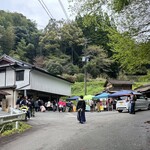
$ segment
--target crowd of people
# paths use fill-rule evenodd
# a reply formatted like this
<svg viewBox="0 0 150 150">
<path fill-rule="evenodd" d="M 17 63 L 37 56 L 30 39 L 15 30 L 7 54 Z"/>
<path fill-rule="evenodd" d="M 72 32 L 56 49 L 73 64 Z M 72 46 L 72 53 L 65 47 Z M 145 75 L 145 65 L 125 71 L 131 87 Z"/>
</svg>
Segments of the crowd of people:
<svg viewBox="0 0 150 150">
<path fill-rule="evenodd" d="M 26 118 L 30 119 L 31 117 L 35 117 L 35 112 L 39 112 L 40 110 L 40 112 L 51 111 L 55 112 L 57 109 L 59 112 L 63 112 L 67 111 L 69 112 L 73 111 L 73 103 L 70 101 L 66 102 L 60 99 L 58 103 L 56 100 L 50 101 L 50 100 L 46 102 L 42 100 L 38 97 L 34 101 L 33 97 L 28 98 L 27 96 L 18 96 L 18 99 L 16 101 L 16 108 L 21 110 L 25 112 L 26 112 Z"/>
<path fill-rule="evenodd" d="M 16 102 L 16 106 L 17 108 L 26 112 L 26 118 L 30 119 L 30 118 L 35 116 L 35 112 L 41 111 L 42 112 L 49 111 L 51 110 L 55 112 L 57 110 L 60 112 L 69 112 L 73 111 L 73 103 L 70 101 L 66 102 L 61 99 L 59 99 L 58 103 L 56 100 L 50 101 L 45 102 L 38 97 L 37 98 L 35 101 L 32 96 L 29 98 L 26 96 L 22 97 L 18 97 L 17 101 Z M 80 96 L 80 98 L 78 101 L 76 106 L 77 116 L 78 121 L 82 124 L 86 122 L 85 112 L 86 110 L 87 102 L 90 107 L 90 111 L 92 112 L 95 111 L 99 112 L 103 110 L 111 111 L 116 110 L 116 100 L 110 98 L 104 101 L 99 100 L 101 99 L 95 101 L 91 100 L 85 102 L 85 100 L 83 100 L 83 96 Z M 132 92 L 127 98 L 127 102 L 128 100 L 130 105 L 129 112 L 131 114 L 135 114 L 135 104 L 136 98 L 134 94 Z"/>
<path fill-rule="evenodd" d="M 95 111 L 100 112 L 106 110 L 107 111 L 111 111 L 116 110 L 116 100 L 112 99 L 102 100 L 98 99 L 100 100 L 94 100 L 96 101 L 91 100 L 87 100 L 89 101 L 87 102 L 90 107 L 90 111 L 92 112 Z"/>
</svg>

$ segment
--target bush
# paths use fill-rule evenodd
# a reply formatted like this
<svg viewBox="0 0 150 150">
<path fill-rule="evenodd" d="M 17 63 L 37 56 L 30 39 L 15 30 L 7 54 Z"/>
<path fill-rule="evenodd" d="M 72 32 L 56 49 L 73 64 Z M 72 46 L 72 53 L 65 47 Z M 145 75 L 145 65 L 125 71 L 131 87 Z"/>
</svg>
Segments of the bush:
<svg viewBox="0 0 150 150">
<path fill-rule="evenodd" d="M 16 122 L 11 122 L 13 123 L 8 123 L 1 126 L 0 127 L 0 131 L 1 131 L 0 135 L 3 136 L 7 136 L 15 133 L 19 133 L 23 132 L 28 129 L 32 127 L 31 126 L 25 123 L 21 122 L 18 123 L 18 129 L 15 129 L 15 126 Z"/>
<path fill-rule="evenodd" d="M 76 82 L 84 82 L 84 74 L 81 73 L 79 74 L 74 75 L 76 76 Z"/>
<path fill-rule="evenodd" d="M 72 82 L 75 82 L 75 77 L 71 75 L 65 74 L 63 74 L 63 79 L 64 77 L 67 81 L 68 80 Z"/>
</svg>

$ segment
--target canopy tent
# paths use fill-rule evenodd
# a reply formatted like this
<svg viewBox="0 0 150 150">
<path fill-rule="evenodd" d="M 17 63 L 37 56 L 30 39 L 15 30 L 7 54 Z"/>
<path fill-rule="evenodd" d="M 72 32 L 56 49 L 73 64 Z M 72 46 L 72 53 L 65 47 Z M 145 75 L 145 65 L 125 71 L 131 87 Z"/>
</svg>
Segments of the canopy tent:
<svg viewBox="0 0 150 150">
<path fill-rule="evenodd" d="M 74 97 L 67 98 L 66 101 L 80 100 L 78 99 L 81 97 L 77 96 L 72 96 Z"/>
<path fill-rule="evenodd" d="M 105 92 L 103 93 L 102 93 L 98 95 L 93 97 L 93 100 L 96 100 L 102 98 L 108 98 L 108 95 L 111 93 L 107 93 Z"/>
<path fill-rule="evenodd" d="M 83 99 L 86 100 L 93 100 L 91 99 L 95 96 L 91 95 L 85 95 Z"/>
<path fill-rule="evenodd" d="M 131 90 L 120 90 L 122 91 L 118 91 L 112 94 L 109 94 L 108 97 L 113 97 L 126 96 L 131 94 L 132 93 L 135 95 L 141 95 L 141 93 Z"/>
</svg>

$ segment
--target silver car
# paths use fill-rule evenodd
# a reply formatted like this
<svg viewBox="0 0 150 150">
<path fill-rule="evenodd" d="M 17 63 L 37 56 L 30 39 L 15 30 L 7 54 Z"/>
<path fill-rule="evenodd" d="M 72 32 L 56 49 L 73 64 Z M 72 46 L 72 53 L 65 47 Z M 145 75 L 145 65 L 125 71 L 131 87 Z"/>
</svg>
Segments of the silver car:
<svg viewBox="0 0 150 150">
<path fill-rule="evenodd" d="M 141 110 L 146 109 L 150 110 L 150 99 L 146 98 L 142 95 L 136 95 L 137 98 L 135 104 L 135 110 Z M 130 107 L 130 103 L 127 96 L 123 96 L 122 98 L 121 96 L 119 100 L 117 100 L 116 109 L 118 112 L 127 111 L 129 111 Z"/>
</svg>

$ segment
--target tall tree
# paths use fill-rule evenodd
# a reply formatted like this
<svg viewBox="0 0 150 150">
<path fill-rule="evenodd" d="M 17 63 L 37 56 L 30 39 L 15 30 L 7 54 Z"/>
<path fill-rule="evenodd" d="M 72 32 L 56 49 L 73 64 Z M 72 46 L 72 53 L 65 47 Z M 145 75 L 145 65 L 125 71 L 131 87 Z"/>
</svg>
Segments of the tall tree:
<svg viewBox="0 0 150 150">
<path fill-rule="evenodd" d="M 79 56 L 83 53 L 82 50 L 85 44 L 85 39 L 83 35 L 83 33 L 81 29 L 77 24 L 76 22 L 73 22 L 69 23 L 64 23 L 62 28 L 61 29 L 60 35 L 61 37 L 61 44 L 63 48 L 64 49 L 62 49 L 64 53 L 71 56 L 72 64 L 76 64 L 75 65 L 79 63 Z"/>
<path fill-rule="evenodd" d="M 104 77 L 111 76 L 112 76 L 112 72 L 111 67 L 110 67 L 113 62 L 108 56 L 108 54 L 99 46 L 92 45 L 90 46 L 86 49 L 85 50 L 85 56 L 87 56 L 91 59 L 90 60 L 87 64 L 86 62 L 86 65 L 88 73 L 90 73 L 94 78 L 104 75 Z"/>
<path fill-rule="evenodd" d="M 39 47 L 38 45 L 39 39 L 40 34 L 36 26 L 35 22 L 33 22 L 21 14 L 17 13 L 6 12 L 4 11 L 0 11 L 0 32 L 1 36 L 0 40 L 0 44 L 2 52 L 2 53 L 11 54 L 16 54 L 16 51 L 17 47 L 23 38 L 25 41 L 26 45 L 29 45 L 28 48 L 31 49 L 31 45 L 33 46 L 34 44 L 34 48 L 32 48 L 32 50 L 33 52 L 28 55 L 24 56 L 28 58 L 26 59 L 31 61 L 29 62 L 32 62 L 34 57 L 35 57 L 36 53 L 38 53 Z M 20 57 L 22 57 L 21 55 Z"/>
<path fill-rule="evenodd" d="M 2 53 L 9 54 L 10 51 L 13 50 L 15 42 L 15 37 L 14 30 L 12 26 L 8 27 L 6 30 L 4 27 L 0 27 L 0 44 L 2 51 Z"/>
<path fill-rule="evenodd" d="M 119 62 L 122 68 L 125 72 L 129 74 L 142 73 L 146 73 L 146 67 L 148 70 L 150 62 L 150 56 L 149 58 L 150 53 L 149 49 L 150 45 L 150 42 L 140 43 L 135 42 L 130 36 L 130 34 L 126 33 L 120 33 L 116 30 L 111 28 L 109 28 L 109 35 L 110 41 L 109 45 L 114 53 L 113 58 L 118 62 Z"/>
</svg>

